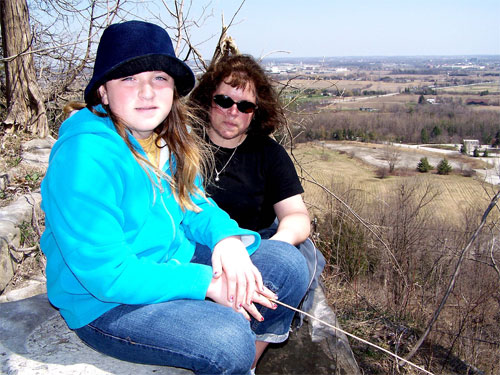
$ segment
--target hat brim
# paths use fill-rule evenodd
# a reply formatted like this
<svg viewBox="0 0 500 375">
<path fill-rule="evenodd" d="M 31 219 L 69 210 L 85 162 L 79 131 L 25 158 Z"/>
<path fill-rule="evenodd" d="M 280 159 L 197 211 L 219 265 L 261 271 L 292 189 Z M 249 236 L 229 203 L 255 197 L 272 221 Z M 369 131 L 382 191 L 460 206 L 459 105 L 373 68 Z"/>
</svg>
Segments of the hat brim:
<svg viewBox="0 0 500 375">
<path fill-rule="evenodd" d="M 170 75 L 174 80 L 177 91 L 180 96 L 185 96 L 191 91 L 195 84 L 195 77 L 191 69 L 182 61 L 172 56 L 161 54 L 150 54 L 137 57 L 124 61 L 108 70 L 105 75 L 98 77 L 94 76 L 86 87 L 84 96 L 86 103 L 90 99 L 90 95 L 101 85 L 110 80 L 116 79 L 133 75 L 147 71 L 163 71 Z"/>
</svg>

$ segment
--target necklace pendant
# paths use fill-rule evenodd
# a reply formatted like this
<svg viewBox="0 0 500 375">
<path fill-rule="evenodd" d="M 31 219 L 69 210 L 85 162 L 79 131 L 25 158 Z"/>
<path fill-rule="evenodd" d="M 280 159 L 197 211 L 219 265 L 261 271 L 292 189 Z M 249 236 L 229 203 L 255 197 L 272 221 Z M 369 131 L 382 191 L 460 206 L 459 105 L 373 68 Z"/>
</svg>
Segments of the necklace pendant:
<svg viewBox="0 0 500 375">
<path fill-rule="evenodd" d="M 216 176 L 214 180 L 216 182 L 220 181 L 219 180 L 219 176 L 225 169 L 228 165 L 231 160 L 235 154 L 236 151 L 239 145 L 233 150 L 233 151 L 231 155 L 219 172 L 215 166 L 214 167 L 214 171 L 215 169 Z"/>
</svg>

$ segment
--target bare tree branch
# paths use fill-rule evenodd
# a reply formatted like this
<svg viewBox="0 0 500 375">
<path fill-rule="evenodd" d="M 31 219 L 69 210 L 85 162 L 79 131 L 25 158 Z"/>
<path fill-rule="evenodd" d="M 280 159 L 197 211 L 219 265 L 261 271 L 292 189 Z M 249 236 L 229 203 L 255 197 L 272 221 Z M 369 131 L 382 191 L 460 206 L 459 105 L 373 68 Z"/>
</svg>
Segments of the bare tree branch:
<svg viewBox="0 0 500 375">
<path fill-rule="evenodd" d="M 493 238 L 491 247 L 490 248 L 490 257 L 492 264 L 492 266 L 496 272 L 500 279 L 500 269 L 499 269 L 495 259 L 493 251 L 495 246 L 495 238 Z"/>
<path fill-rule="evenodd" d="M 410 352 L 405 358 L 407 360 L 411 359 L 418 350 L 429 334 L 434 324 L 438 318 L 456 282 L 464 257 L 481 231 L 491 210 L 495 207 L 500 197 L 500 189 L 492 199 L 483 215 L 479 225 L 462 251 L 455 267 L 455 270 L 451 278 L 446 291 L 438 307 L 424 332 Z M 403 366 L 405 362 L 400 362 L 399 365 Z"/>
</svg>

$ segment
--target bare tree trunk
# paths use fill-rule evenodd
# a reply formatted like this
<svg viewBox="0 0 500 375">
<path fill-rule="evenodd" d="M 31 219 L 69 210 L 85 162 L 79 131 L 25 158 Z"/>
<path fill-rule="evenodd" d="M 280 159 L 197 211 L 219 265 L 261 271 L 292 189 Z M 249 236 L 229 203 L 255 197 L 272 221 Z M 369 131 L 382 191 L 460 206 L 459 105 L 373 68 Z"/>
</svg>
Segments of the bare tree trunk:
<svg viewBox="0 0 500 375">
<path fill-rule="evenodd" d="M 2 124 L 18 128 L 24 128 L 33 134 L 43 138 L 47 136 L 49 131 L 46 111 L 41 92 L 37 82 L 33 59 L 31 52 L 31 36 L 27 0 L 0 0 L 0 19 L 2 31 L 2 40 L 6 78 L 7 115 Z"/>
</svg>

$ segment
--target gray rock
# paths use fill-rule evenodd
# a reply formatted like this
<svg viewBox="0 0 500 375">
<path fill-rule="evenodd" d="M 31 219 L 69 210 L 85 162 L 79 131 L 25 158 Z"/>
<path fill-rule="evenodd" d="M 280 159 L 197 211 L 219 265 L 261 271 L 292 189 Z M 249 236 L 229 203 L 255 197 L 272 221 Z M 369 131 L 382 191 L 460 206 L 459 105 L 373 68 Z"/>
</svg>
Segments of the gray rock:
<svg viewBox="0 0 500 375">
<path fill-rule="evenodd" d="M 1 374 L 24 375 L 33 374 L 44 375 L 103 374 L 132 374 L 136 375 L 157 374 L 186 375 L 193 373 L 187 370 L 169 367 L 140 365 L 122 361 L 100 354 L 83 344 L 79 339 L 67 326 L 57 311 L 49 303 L 45 293 L 22 300 L 0 303 L 0 370 Z M 329 374 L 356 375 L 360 373 L 345 336 L 337 333 L 332 329 L 321 329 L 306 321 L 303 327 L 291 333 L 289 340 L 283 344 L 270 346 L 263 356 L 257 368 L 257 374 Z M 315 304 L 310 313 L 328 322 L 336 322 L 335 316 L 326 303 L 323 292 L 319 291 L 315 296 Z"/>
<path fill-rule="evenodd" d="M 108 357 L 96 352 L 82 343 L 76 335 L 67 326 L 57 311 L 48 302 L 46 294 L 41 294 L 36 296 L 18 301 L 0 304 L 0 373 L 11 375 L 75 375 L 127 374 L 142 375 L 155 374 L 184 375 L 193 374 L 189 371 L 170 367 L 152 366 L 135 364 Z"/>
<path fill-rule="evenodd" d="M 9 246 L 12 245 L 18 248 L 20 239 L 20 231 L 18 226 L 24 221 L 31 222 L 34 211 L 37 216 L 41 214 L 40 209 L 41 195 L 37 192 L 19 197 L 19 198 L 9 205 L 0 209 L 0 292 L 3 291 L 12 278 L 14 273 L 14 263 Z"/>
<path fill-rule="evenodd" d="M 3 294 L 0 295 L 0 303 L 17 301 L 31 297 L 40 294 L 46 293 L 46 280 L 44 276 L 39 275 L 37 276 L 33 276 L 33 278 L 24 282 L 22 287 L 19 287 L 9 291 L 5 290 Z"/>
<path fill-rule="evenodd" d="M 40 209 L 41 197 L 41 193 L 31 193 L 19 197 L 13 202 L 7 206 L 0 209 L 0 222 L 4 221 L 8 221 L 17 225 L 18 225 L 24 221 L 32 222 L 31 221 L 34 209 L 38 216 L 41 212 Z"/>
<path fill-rule="evenodd" d="M 360 371 L 351 349 L 346 335 L 310 317 L 306 317 L 304 324 L 301 328 L 290 333 L 289 340 L 282 344 L 269 346 L 257 368 L 257 374 L 290 374 L 325 375 L 329 374 L 350 375 L 361 375 Z M 335 313 L 331 310 L 321 287 L 317 287 L 314 291 L 313 307 L 307 313 L 335 327 L 339 327 Z"/>
<path fill-rule="evenodd" d="M 23 163 L 37 168 L 41 168 L 45 169 L 48 167 L 48 163 L 50 152 L 52 147 L 55 142 L 55 139 L 48 137 L 44 139 L 34 139 L 27 142 L 23 143 L 22 148 L 22 155 Z"/>
<path fill-rule="evenodd" d="M 19 246 L 19 228 L 17 228 L 13 222 L 0 220 L 0 291 L 3 291 L 14 275 L 15 264 L 13 258 L 11 257 L 10 246 L 11 244 L 17 247 Z"/>
</svg>

